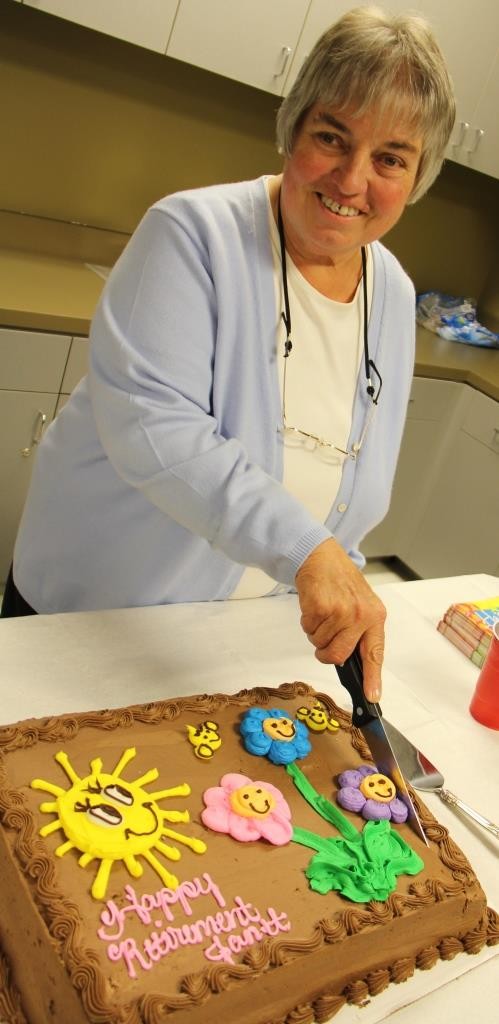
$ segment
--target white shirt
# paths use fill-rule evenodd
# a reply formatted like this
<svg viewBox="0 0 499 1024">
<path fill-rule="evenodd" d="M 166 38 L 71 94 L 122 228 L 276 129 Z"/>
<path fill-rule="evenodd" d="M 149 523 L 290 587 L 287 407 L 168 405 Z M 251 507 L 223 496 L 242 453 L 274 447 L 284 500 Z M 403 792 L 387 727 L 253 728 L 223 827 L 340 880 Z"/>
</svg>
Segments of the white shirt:
<svg viewBox="0 0 499 1024">
<path fill-rule="evenodd" d="M 284 393 L 284 373 L 286 369 L 285 394 L 286 424 L 325 439 L 346 450 L 351 428 L 354 396 L 363 350 L 363 285 L 361 281 L 352 300 L 348 303 L 332 300 L 315 289 L 304 277 L 287 254 L 286 263 L 292 329 L 291 333 L 292 349 L 288 357 L 284 360 L 285 327 L 281 314 L 284 309 L 280 241 L 269 198 L 269 221 L 272 243 L 278 327 L 275 337 L 282 404 Z M 284 436 L 284 487 L 304 504 L 314 517 L 324 523 L 339 490 L 345 455 L 333 449 L 321 447 L 297 434 L 286 432 Z M 231 597 L 235 599 L 264 596 L 276 588 L 276 582 L 259 568 L 247 567 Z M 369 311 L 372 295 L 372 255 L 367 246 L 367 286 Z"/>
</svg>

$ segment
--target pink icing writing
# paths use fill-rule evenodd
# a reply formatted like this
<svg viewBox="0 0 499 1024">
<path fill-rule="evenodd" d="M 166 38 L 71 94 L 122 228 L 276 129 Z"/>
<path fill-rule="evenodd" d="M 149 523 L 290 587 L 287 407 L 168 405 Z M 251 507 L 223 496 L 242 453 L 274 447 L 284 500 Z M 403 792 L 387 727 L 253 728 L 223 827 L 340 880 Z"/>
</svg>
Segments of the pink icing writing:
<svg viewBox="0 0 499 1024">
<path fill-rule="evenodd" d="M 285 911 L 279 914 L 272 908 L 267 909 L 268 918 L 264 920 L 261 916 L 257 926 L 253 925 L 243 930 L 242 934 L 238 935 L 229 934 L 226 945 L 221 942 L 220 938 L 216 936 L 211 946 L 204 950 L 205 957 L 211 961 L 222 961 L 228 963 L 233 963 L 232 954 L 236 954 L 246 947 L 250 946 L 266 937 L 274 937 L 280 932 L 290 931 L 291 925 Z"/>
<path fill-rule="evenodd" d="M 99 939 L 108 943 L 108 955 L 113 963 L 123 962 L 130 978 L 137 978 L 137 970 L 149 971 L 162 959 L 183 946 L 197 946 L 209 943 L 203 951 L 209 961 L 234 964 L 233 956 L 254 943 L 290 930 L 291 926 L 286 913 L 279 913 L 272 907 L 267 907 L 266 916 L 240 896 L 235 896 L 233 906 L 228 907 L 218 887 L 209 874 L 205 873 L 202 877 L 180 883 L 177 889 L 159 889 L 155 894 L 145 893 L 139 898 L 132 886 L 125 886 L 124 893 L 128 905 L 120 906 L 110 899 L 100 914 L 101 927 L 97 932 Z M 211 896 L 217 906 L 223 908 L 189 923 L 175 924 L 172 907 L 189 918 L 193 916 L 193 903 L 201 896 Z M 153 924 L 160 930 L 163 922 L 160 917 L 161 911 L 167 926 L 160 931 L 151 931 L 139 945 L 133 937 L 123 937 L 128 914 L 135 915 L 143 926 Z"/>
<path fill-rule="evenodd" d="M 129 978 L 137 978 L 135 965 L 143 971 L 150 971 L 156 963 L 180 947 L 200 945 L 208 938 L 213 938 L 213 943 L 203 952 L 208 960 L 228 964 L 234 964 L 233 955 L 268 936 L 275 936 L 282 932 L 289 932 L 291 926 L 286 913 L 279 913 L 272 907 L 268 907 L 266 919 L 251 903 L 244 903 L 241 897 L 237 895 L 233 909 L 220 911 L 190 924 L 174 928 L 170 925 L 161 932 L 153 932 L 143 940 L 141 950 L 132 938 L 123 939 L 120 943 L 112 942 L 108 947 L 108 957 L 116 964 L 121 958 L 127 969 Z M 241 934 L 231 934 L 244 922 L 248 922 Z M 226 934 L 227 938 L 225 944 L 218 936 Z"/>
<path fill-rule="evenodd" d="M 212 895 L 219 907 L 223 907 L 227 904 L 218 887 L 209 874 L 205 872 L 201 878 L 197 877 L 192 880 L 180 883 L 177 889 L 162 888 L 153 894 L 144 894 L 138 897 L 134 888 L 130 885 L 124 886 L 124 894 L 129 905 L 120 907 L 112 900 L 107 901 L 106 907 L 99 916 L 103 926 L 98 929 L 98 937 L 105 941 L 117 940 L 124 934 L 126 916 L 131 913 L 136 915 L 143 924 L 150 925 L 152 918 L 158 916 L 155 911 L 162 912 L 166 921 L 172 922 L 174 918 L 171 907 L 179 906 L 186 916 L 192 916 L 193 912 L 191 902 L 202 896 Z M 115 928 L 112 933 L 107 930 Z"/>
</svg>

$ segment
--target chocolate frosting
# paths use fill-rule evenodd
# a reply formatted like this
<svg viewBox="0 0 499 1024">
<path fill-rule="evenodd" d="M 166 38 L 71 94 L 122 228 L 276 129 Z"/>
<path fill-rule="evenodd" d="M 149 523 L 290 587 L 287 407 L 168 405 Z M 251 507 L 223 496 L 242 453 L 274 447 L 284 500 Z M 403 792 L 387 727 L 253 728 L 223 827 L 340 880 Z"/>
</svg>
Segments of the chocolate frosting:
<svg viewBox="0 0 499 1024">
<path fill-rule="evenodd" d="M 433 852 L 431 866 L 438 862 L 443 869 L 409 880 L 403 891 L 392 893 L 385 902 L 354 905 L 336 897 L 338 909 L 331 915 L 327 902 L 321 915 L 320 896 L 316 901 L 318 919 L 305 936 L 296 922 L 288 935 L 264 940 L 244 951 L 238 963 L 213 963 L 182 978 L 176 992 L 154 993 L 154 970 L 148 992 L 121 1004 L 117 1010 L 110 974 L 103 969 L 103 959 L 86 940 L 90 933 L 77 900 L 66 895 L 58 877 L 58 867 L 51 848 L 38 834 L 39 825 L 25 794 L 31 778 L 30 756 L 26 756 L 24 789 L 10 779 L 10 760 L 16 759 L 16 777 L 19 777 L 20 757 L 48 744 L 61 748 L 80 737 L 91 756 L 100 752 L 98 738 L 122 729 L 125 747 L 133 740 L 134 725 L 158 726 L 187 719 L 193 722 L 219 718 L 227 709 L 235 722 L 240 711 L 251 706 L 279 706 L 284 701 L 319 700 L 340 724 L 340 734 L 349 741 L 340 745 L 342 771 L 347 748 L 355 751 L 362 762 L 370 759 L 361 733 L 351 727 L 351 718 L 326 695 L 318 694 L 304 683 L 293 683 L 271 690 L 261 687 L 234 695 L 200 695 L 112 710 L 54 717 L 0 728 L 0 820 L 15 862 L 28 881 L 33 900 L 45 923 L 52 943 L 65 966 L 89 1021 L 105 1024 L 161 1024 L 166 1016 L 204 1006 L 213 994 L 225 993 L 273 969 L 295 964 L 298 958 L 309 959 L 312 972 L 315 955 L 367 930 L 386 925 L 456 898 L 464 907 L 473 892 L 481 908 L 471 928 L 458 938 L 450 934 L 408 956 L 402 956 L 386 967 L 366 971 L 364 977 L 356 978 L 355 961 L 351 965 L 351 978 L 340 991 L 329 991 L 325 978 L 320 994 L 288 1008 L 284 1016 L 274 1015 L 271 1024 L 308 1024 L 327 1021 L 347 1002 L 359 1005 L 391 983 L 408 979 L 416 968 L 429 969 L 440 959 L 450 959 L 458 952 L 476 953 L 486 944 L 499 942 L 499 916 L 488 909 L 471 866 L 443 826 L 438 823 L 415 793 L 411 793 Z M 0 1011 L 13 1024 L 24 1024 L 19 994 L 10 975 L 7 959 L 2 955 L 0 965 L 4 983 Z M 221 750 L 219 764 L 232 771 Z M 335 735 L 323 740 L 334 745 Z M 292 915 L 292 907 L 279 907 Z"/>
</svg>

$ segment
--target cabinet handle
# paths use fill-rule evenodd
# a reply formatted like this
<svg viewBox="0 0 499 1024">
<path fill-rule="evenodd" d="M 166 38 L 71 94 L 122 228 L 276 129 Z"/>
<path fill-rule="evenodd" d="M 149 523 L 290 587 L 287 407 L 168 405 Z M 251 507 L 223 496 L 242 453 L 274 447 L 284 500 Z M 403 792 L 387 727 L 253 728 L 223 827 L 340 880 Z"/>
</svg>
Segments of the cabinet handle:
<svg viewBox="0 0 499 1024">
<path fill-rule="evenodd" d="M 283 75 L 288 63 L 292 51 L 290 47 L 284 46 L 281 51 L 281 64 L 280 69 L 272 76 L 277 79 Z"/>
<path fill-rule="evenodd" d="M 466 149 L 466 153 L 469 155 L 473 154 L 476 151 L 481 139 L 485 133 L 483 129 L 477 128 L 475 130 L 475 138 L 474 145 Z"/>
<path fill-rule="evenodd" d="M 47 419 L 47 415 L 43 412 L 39 410 L 36 417 L 33 429 L 32 437 L 30 446 L 25 448 L 21 449 L 21 455 L 27 459 L 31 454 L 34 446 L 38 445 L 41 440 Z"/>
<path fill-rule="evenodd" d="M 460 121 L 460 129 L 458 137 L 451 144 L 453 148 L 458 148 L 462 143 L 464 139 L 466 133 L 470 126 L 468 122 L 464 121 Z"/>
</svg>

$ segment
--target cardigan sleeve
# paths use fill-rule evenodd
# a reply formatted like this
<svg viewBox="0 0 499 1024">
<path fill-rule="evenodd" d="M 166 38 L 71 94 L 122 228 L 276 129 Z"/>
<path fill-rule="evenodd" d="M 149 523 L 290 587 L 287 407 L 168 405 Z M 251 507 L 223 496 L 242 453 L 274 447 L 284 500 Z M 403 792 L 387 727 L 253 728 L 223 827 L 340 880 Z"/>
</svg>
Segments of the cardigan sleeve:
<svg viewBox="0 0 499 1024">
<path fill-rule="evenodd" d="M 172 214 L 154 208 L 148 212 L 111 274 L 92 325 L 89 385 L 100 441 L 117 474 L 166 514 L 240 564 L 258 566 L 280 582 L 291 584 L 303 560 L 321 541 L 331 536 L 330 530 L 317 520 L 275 479 L 250 459 L 238 438 L 222 436 L 212 410 L 213 367 L 216 354 L 217 323 L 222 314 L 211 267 L 210 245 L 223 249 L 224 239 L 214 226 L 211 238 L 196 230 L 194 224 L 175 214 L 175 203 Z"/>
</svg>

